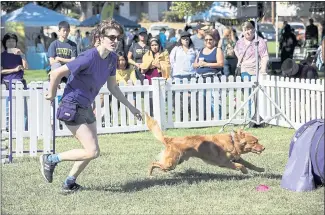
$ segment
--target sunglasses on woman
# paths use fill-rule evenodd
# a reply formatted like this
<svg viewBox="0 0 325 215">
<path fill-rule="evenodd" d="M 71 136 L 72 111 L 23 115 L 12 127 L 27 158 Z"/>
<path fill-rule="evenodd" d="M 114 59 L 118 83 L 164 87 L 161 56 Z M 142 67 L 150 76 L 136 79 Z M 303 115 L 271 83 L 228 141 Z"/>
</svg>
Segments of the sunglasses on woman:
<svg viewBox="0 0 325 215">
<path fill-rule="evenodd" d="M 206 42 L 211 41 L 213 41 L 213 39 L 205 39 Z"/>
<path fill-rule="evenodd" d="M 103 36 L 109 38 L 113 43 L 117 38 L 117 41 L 120 41 L 122 38 L 122 36 L 109 35 L 105 35 Z"/>
<path fill-rule="evenodd" d="M 182 40 L 189 40 L 189 37 L 181 37 Z"/>
</svg>

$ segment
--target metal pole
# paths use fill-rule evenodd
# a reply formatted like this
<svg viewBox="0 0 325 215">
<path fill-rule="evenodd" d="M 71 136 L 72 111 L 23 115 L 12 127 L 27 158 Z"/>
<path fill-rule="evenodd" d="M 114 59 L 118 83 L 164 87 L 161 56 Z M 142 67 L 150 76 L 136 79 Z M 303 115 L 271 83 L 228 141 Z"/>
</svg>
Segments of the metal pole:
<svg viewBox="0 0 325 215">
<path fill-rule="evenodd" d="M 258 27 L 257 18 L 254 19 L 255 25 L 255 29 L 256 27 L 255 34 L 255 49 L 256 67 L 256 83 L 255 81 L 254 85 L 256 88 L 259 84 L 259 57 L 258 48 L 259 44 L 258 37 Z M 255 95 L 254 101 L 255 111 L 254 115 L 256 116 L 256 124 L 259 125 L 260 123 L 259 111 L 258 102 L 258 95 Z"/>
<path fill-rule="evenodd" d="M 53 102 L 53 124 L 52 133 L 53 137 L 52 135 L 53 147 L 52 145 L 53 149 L 53 154 L 55 154 L 55 150 L 56 144 L 55 140 L 56 136 L 56 120 L 55 111 L 56 103 L 56 99 L 54 99 Z"/>
</svg>

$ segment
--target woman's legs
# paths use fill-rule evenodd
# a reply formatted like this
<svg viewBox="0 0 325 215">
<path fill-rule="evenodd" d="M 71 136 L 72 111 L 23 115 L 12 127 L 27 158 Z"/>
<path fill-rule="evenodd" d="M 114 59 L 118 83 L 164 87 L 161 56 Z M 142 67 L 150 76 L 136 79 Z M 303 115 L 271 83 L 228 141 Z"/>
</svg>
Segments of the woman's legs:
<svg viewBox="0 0 325 215">
<path fill-rule="evenodd" d="M 82 161 L 90 159 L 94 159 L 98 157 L 99 155 L 99 150 L 97 134 L 96 122 L 95 122 L 91 124 L 83 124 L 75 126 L 70 125 L 66 125 L 71 132 L 79 141 L 83 147 L 83 149 L 75 149 L 60 153 L 59 154 L 60 160 L 63 161 Z"/>
<path fill-rule="evenodd" d="M 58 154 L 48 155 L 42 155 L 40 160 L 41 164 L 41 170 L 44 177 L 47 181 L 51 183 L 53 179 L 53 174 L 56 164 L 62 161 L 76 161 L 73 167 L 70 172 L 68 177 L 65 183 L 67 185 L 71 185 L 75 184 L 75 181 L 79 174 L 83 171 L 90 161 L 90 160 L 94 159 L 98 157 L 100 152 L 98 144 L 96 122 L 89 124 L 86 123 L 78 125 L 67 125 L 68 128 L 75 137 L 76 137 L 83 147 L 83 149 L 75 149 L 64 152 Z M 67 183 L 69 178 L 71 184 Z"/>
</svg>

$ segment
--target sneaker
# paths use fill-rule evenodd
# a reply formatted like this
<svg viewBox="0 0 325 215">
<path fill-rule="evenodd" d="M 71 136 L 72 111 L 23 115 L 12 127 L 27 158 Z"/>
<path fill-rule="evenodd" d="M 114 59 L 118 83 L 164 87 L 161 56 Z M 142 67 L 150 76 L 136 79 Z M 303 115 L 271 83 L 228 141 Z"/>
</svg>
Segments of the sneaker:
<svg viewBox="0 0 325 215">
<path fill-rule="evenodd" d="M 52 183 L 53 179 L 53 173 L 55 168 L 57 164 L 52 164 L 52 163 L 47 160 L 49 159 L 47 159 L 50 154 L 44 154 L 40 156 L 41 172 L 43 176 L 46 180 L 47 182 Z"/>
<path fill-rule="evenodd" d="M 82 186 L 76 183 L 70 184 L 72 185 L 67 185 L 64 183 L 62 187 L 63 194 L 64 193 L 72 193 L 78 191 L 82 188 Z"/>
</svg>

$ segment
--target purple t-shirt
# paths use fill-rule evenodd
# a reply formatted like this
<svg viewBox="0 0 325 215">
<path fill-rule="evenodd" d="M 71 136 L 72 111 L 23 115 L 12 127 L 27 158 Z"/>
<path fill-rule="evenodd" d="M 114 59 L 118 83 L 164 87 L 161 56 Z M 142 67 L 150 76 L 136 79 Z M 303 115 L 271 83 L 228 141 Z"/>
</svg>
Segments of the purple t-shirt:
<svg viewBox="0 0 325 215">
<path fill-rule="evenodd" d="M 82 53 L 74 60 L 66 64 L 70 71 L 71 72 L 64 91 L 63 97 L 63 101 L 68 101 L 76 103 L 82 107 L 86 108 L 90 107 L 102 86 L 107 82 L 109 76 L 116 76 L 117 59 L 117 55 L 113 52 L 109 52 L 111 53 L 104 59 L 101 58 L 96 48 L 92 48 Z"/>
<path fill-rule="evenodd" d="M 5 50 L 5 51 L 1 53 L 1 67 L 4 69 L 13 69 L 20 65 L 23 65 L 21 56 L 9 53 Z M 1 74 L 1 83 L 5 80 L 22 79 L 25 71 L 21 70 L 20 71 L 8 74 Z"/>
</svg>

